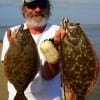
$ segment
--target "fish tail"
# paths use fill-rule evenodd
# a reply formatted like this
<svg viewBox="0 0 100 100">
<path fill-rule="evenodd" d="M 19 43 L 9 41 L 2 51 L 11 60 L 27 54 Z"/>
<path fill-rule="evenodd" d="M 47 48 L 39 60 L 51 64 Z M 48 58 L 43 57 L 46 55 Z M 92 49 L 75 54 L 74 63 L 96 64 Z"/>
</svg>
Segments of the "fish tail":
<svg viewBox="0 0 100 100">
<path fill-rule="evenodd" d="M 28 100 L 24 94 L 17 93 L 15 97 L 14 96 L 14 100 Z"/>
</svg>

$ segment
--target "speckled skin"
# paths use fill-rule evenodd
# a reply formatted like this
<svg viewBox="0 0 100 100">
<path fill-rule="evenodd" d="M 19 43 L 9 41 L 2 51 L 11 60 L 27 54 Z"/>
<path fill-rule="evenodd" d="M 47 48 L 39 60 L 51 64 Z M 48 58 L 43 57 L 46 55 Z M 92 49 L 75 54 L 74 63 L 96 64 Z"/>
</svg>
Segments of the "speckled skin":
<svg viewBox="0 0 100 100">
<path fill-rule="evenodd" d="M 21 98 L 21 94 L 22 95 L 24 95 L 24 91 L 27 87 L 29 83 L 33 80 L 35 76 L 38 71 L 39 67 L 39 58 L 37 48 L 35 42 L 32 37 L 31 34 L 28 29 L 23 29 L 24 27 L 25 26 L 21 25 L 17 32 L 15 37 L 13 41 L 11 42 L 7 52 L 6 53 L 4 61 L 4 68 L 5 74 L 10 82 L 14 85 L 17 91 L 17 92 L 16 96 L 14 100 L 19 100 L 25 100 L 25 98 L 23 99 L 23 96 Z M 19 96 L 20 99 L 18 99 L 18 94 Z"/>
<path fill-rule="evenodd" d="M 85 98 L 84 96 L 90 92 L 94 86 L 96 81 L 99 70 L 99 63 L 94 49 L 88 38 L 82 29 L 79 24 L 74 23 L 70 23 L 68 20 L 64 19 L 62 23 L 65 30 L 67 29 L 68 31 L 68 33 L 61 42 L 60 48 L 61 64 L 61 72 L 63 80 L 64 85 L 64 88 L 67 88 L 67 91 L 74 93 L 77 96 L 74 96 L 72 100 L 85 100 Z"/>
</svg>

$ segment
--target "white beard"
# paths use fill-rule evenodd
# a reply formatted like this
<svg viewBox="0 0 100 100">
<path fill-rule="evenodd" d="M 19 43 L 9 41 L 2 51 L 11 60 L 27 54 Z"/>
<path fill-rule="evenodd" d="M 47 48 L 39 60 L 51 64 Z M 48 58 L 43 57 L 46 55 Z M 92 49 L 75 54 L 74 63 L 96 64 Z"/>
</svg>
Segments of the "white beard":
<svg viewBox="0 0 100 100">
<path fill-rule="evenodd" d="M 26 19 L 26 23 L 32 27 L 34 28 L 41 27 L 45 26 L 47 24 L 48 18 L 49 17 L 46 17 L 42 18 L 42 21 L 38 22 L 29 17 L 24 18 Z"/>
</svg>

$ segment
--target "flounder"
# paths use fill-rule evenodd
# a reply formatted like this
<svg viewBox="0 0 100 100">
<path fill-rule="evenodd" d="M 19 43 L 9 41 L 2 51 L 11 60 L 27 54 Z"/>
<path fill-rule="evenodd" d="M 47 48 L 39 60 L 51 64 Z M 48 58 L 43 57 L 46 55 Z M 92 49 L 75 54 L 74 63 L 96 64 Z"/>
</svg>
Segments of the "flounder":
<svg viewBox="0 0 100 100">
<path fill-rule="evenodd" d="M 90 41 L 88 37 L 87 37 L 85 33 L 80 26 L 80 24 L 78 23 L 70 23 L 68 19 L 64 18 L 62 22 L 63 28 L 68 31 L 68 35 L 67 33 L 62 41 L 61 39 L 60 50 L 60 56 L 61 60 L 60 65 L 61 65 L 60 70 L 61 68 L 62 82 L 62 87 L 64 88 L 64 92 L 65 98 L 64 100 L 85 100 L 85 96 L 88 95 L 93 88 L 95 86 L 99 70 L 99 61 L 96 52 L 93 47 L 93 46 Z M 65 95 L 66 94 L 68 95 Z"/>
<path fill-rule="evenodd" d="M 33 80 L 39 69 L 40 63 L 37 47 L 34 40 L 31 35 L 31 34 L 28 29 L 24 29 L 24 25 L 22 24 L 18 29 L 15 36 L 14 40 L 11 42 L 9 47 L 5 55 L 4 64 L 4 71 L 7 78 L 14 86 L 17 91 L 16 95 L 14 99 L 15 100 L 27 100 L 27 99 L 24 94 L 24 91 L 27 87 L 29 83 Z"/>
</svg>

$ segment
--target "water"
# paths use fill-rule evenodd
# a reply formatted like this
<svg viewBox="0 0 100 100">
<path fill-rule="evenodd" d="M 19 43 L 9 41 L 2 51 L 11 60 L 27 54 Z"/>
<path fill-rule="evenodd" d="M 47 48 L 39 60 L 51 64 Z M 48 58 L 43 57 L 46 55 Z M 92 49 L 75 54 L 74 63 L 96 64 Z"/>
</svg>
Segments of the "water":
<svg viewBox="0 0 100 100">
<path fill-rule="evenodd" d="M 8 27 L 10 26 L 0 26 L 0 40 L 3 40 L 4 35 L 7 28 Z"/>
<path fill-rule="evenodd" d="M 86 33 L 87 35 L 90 39 L 93 45 L 97 52 L 99 57 L 100 57 L 100 24 L 91 24 L 89 25 L 81 25 L 83 29 Z"/>
<path fill-rule="evenodd" d="M 96 50 L 98 57 L 99 59 L 100 57 L 100 24 L 97 24 L 93 25 L 95 24 L 91 24 L 89 25 L 81 25 L 83 29 L 86 33 L 87 35 L 90 39 L 93 45 Z M 86 100 L 100 100 L 100 75 L 99 75 L 97 83 L 95 87 L 92 91 L 87 97 L 86 95 Z M 5 30 L 7 29 L 7 26 L 3 27 L 0 27 L 0 40 L 3 40 Z"/>
</svg>

